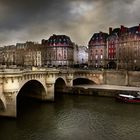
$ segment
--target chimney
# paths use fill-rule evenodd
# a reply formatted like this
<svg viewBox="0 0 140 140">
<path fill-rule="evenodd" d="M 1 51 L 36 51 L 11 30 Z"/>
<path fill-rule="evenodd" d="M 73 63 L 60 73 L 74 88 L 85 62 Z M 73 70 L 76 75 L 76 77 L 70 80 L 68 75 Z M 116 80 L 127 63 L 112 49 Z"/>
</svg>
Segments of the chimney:
<svg viewBox="0 0 140 140">
<path fill-rule="evenodd" d="M 100 37 L 102 35 L 102 31 L 100 31 L 99 33 Z"/>
<path fill-rule="evenodd" d="M 125 28 L 122 24 L 121 26 L 121 33 L 124 33 L 125 29 Z"/>
<path fill-rule="evenodd" d="M 42 39 L 41 43 L 42 41 L 42 44 L 45 44 L 45 39 Z"/>
<path fill-rule="evenodd" d="M 140 32 L 140 25 L 139 23 L 138 32 Z"/>
<path fill-rule="evenodd" d="M 111 28 L 113 27 L 109 27 L 109 34 L 111 34 L 113 29 Z"/>
</svg>

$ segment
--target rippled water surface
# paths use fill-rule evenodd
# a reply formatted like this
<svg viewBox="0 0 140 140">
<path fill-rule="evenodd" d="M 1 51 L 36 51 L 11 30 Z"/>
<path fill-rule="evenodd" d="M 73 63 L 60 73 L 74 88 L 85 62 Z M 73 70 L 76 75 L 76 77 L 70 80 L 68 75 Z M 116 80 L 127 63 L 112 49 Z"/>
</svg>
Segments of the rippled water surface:
<svg viewBox="0 0 140 140">
<path fill-rule="evenodd" d="M 68 95 L 62 95 L 57 97 L 54 103 L 48 102 L 40 102 L 35 100 L 27 99 L 18 99 L 19 103 L 18 104 L 18 119 L 4 118 L 0 118 L 0 140 L 140 140 L 140 105 L 126 104 L 115 102 L 114 98 L 98 97 L 90 96 Z"/>
</svg>

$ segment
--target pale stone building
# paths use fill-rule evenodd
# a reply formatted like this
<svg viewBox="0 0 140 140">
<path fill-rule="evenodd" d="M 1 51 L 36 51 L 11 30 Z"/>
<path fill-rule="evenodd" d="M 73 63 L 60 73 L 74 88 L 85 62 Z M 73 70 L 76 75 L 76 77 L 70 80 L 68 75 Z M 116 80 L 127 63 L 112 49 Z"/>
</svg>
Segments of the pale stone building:
<svg viewBox="0 0 140 140">
<path fill-rule="evenodd" d="M 26 47 L 26 43 L 17 43 L 16 46 L 16 51 L 15 64 L 18 66 L 22 66 L 20 67 L 24 66 L 25 53 Z"/>
<path fill-rule="evenodd" d="M 87 46 L 79 46 L 75 44 L 74 47 L 74 62 L 75 66 L 77 64 L 81 65 L 79 64 L 88 64 L 88 50 Z"/>
<path fill-rule="evenodd" d="M 24 57 L 24 66 L 42 66 L 42 56 L 41 56 L 42 54 L 42 50 L 41 49 L 42 45 L 34 42 L 26 42 L 26 48 L 24 54 L 25 52 Z"/>
<path fill-rule="evenodd" d="M 10 45 L 8 46 L 4 46 L 2 56 L 3 54 L 2 58 L 3 57 L 2 59 L 4 60 L 2 60 L 4 65 L 6 64 L 7 66 L 11 65 L 15 65 L 15 58 L 16 46 L 14 45 Z"/>
<path fill-rule="evenodd" d="M 0 65 L 4 65 L 4 47 L 0 47 Z"/>
<path fill-rule="evenodd" d="M 44 65 L 44 61 L 45 53 L 46 53 L 45 48 L 41 44 L 33 42 L 28 42 L 24 43 L 18 43 L 15 45 L 6 46 L 1 48 L 0 52 L 1 54 L 1 58 L 0 56 L 1 60 L 1 65 L 5 65 L 9 67 L 9 66 L 13 65 L 17 65 L 19 67 L 24 67 L 33 66 L 42 67 L 40 66 Z"/>
</svg>

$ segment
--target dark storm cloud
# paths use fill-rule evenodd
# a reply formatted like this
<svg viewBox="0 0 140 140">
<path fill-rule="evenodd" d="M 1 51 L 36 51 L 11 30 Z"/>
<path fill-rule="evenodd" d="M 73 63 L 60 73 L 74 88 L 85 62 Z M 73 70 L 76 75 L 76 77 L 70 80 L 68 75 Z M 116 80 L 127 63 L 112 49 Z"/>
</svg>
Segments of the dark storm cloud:
<svg viewBox="0 0 140 140">
<path fill-rule="evenodd" d="M 59 15 L 59 12 L 65 12 L 62 10 L 65 10 L 65 7 L 61 6 L 66 2 L 60 3 L 59 1 L 55 0 L 51 0 L 51 2 L 49 2 L 45 0 L 13 0 L 15 1 L 7 0 L 0 0 L 0 5 L 5 6 L 8 11 L 7 13 L 4 13 L 5 17 L 6 17 L 5 20 L 1 21 L 0 27 L 2 28 L 6 28 L 10 29 L 14 28 L 19 28 L 24 25 L 26 25 L 31 22 L 33 22 L 39 20 L 40 22 L 45 20 L 49 20 L 53 18 L 57 18 L 57 16 L 59 16 L 61 17 L 61 14 Z"/>
<path fill-rule="evenodd" d="M 130 25 L 134 25 L 139 23 L 140 19 L 139 12 L 140 7 L 139 0 L 48 0 L 50 1 L 44 0 L 0 0 L 0 40 L 1 44 L 11 43 L 21 41 L 31 40 L 38 41 L 44 38 L 48 38 L 52 33 L 66 34 L 70 36 L 72 40 L 78 43 L 85 45 L 93 33 L 101 30 L 106 31 L 110 25 L 114 27 L 121 24 Z"/>
</svg>

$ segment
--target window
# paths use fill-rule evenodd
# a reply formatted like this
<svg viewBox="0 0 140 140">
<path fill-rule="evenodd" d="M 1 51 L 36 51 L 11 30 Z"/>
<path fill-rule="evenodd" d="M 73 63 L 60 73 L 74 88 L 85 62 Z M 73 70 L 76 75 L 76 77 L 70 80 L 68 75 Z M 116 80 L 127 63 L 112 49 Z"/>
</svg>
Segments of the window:
<svg viewBox="0 0 140 140">
<path fill-rule="evenodd" d="M 96 53 L 95 58 L 98 59 L 98 55 Z"/>
<path fill-rule="evenodd" d="M 101 53 L 101 59 L 103 59 L 103 55 Z"/>
</svg>

